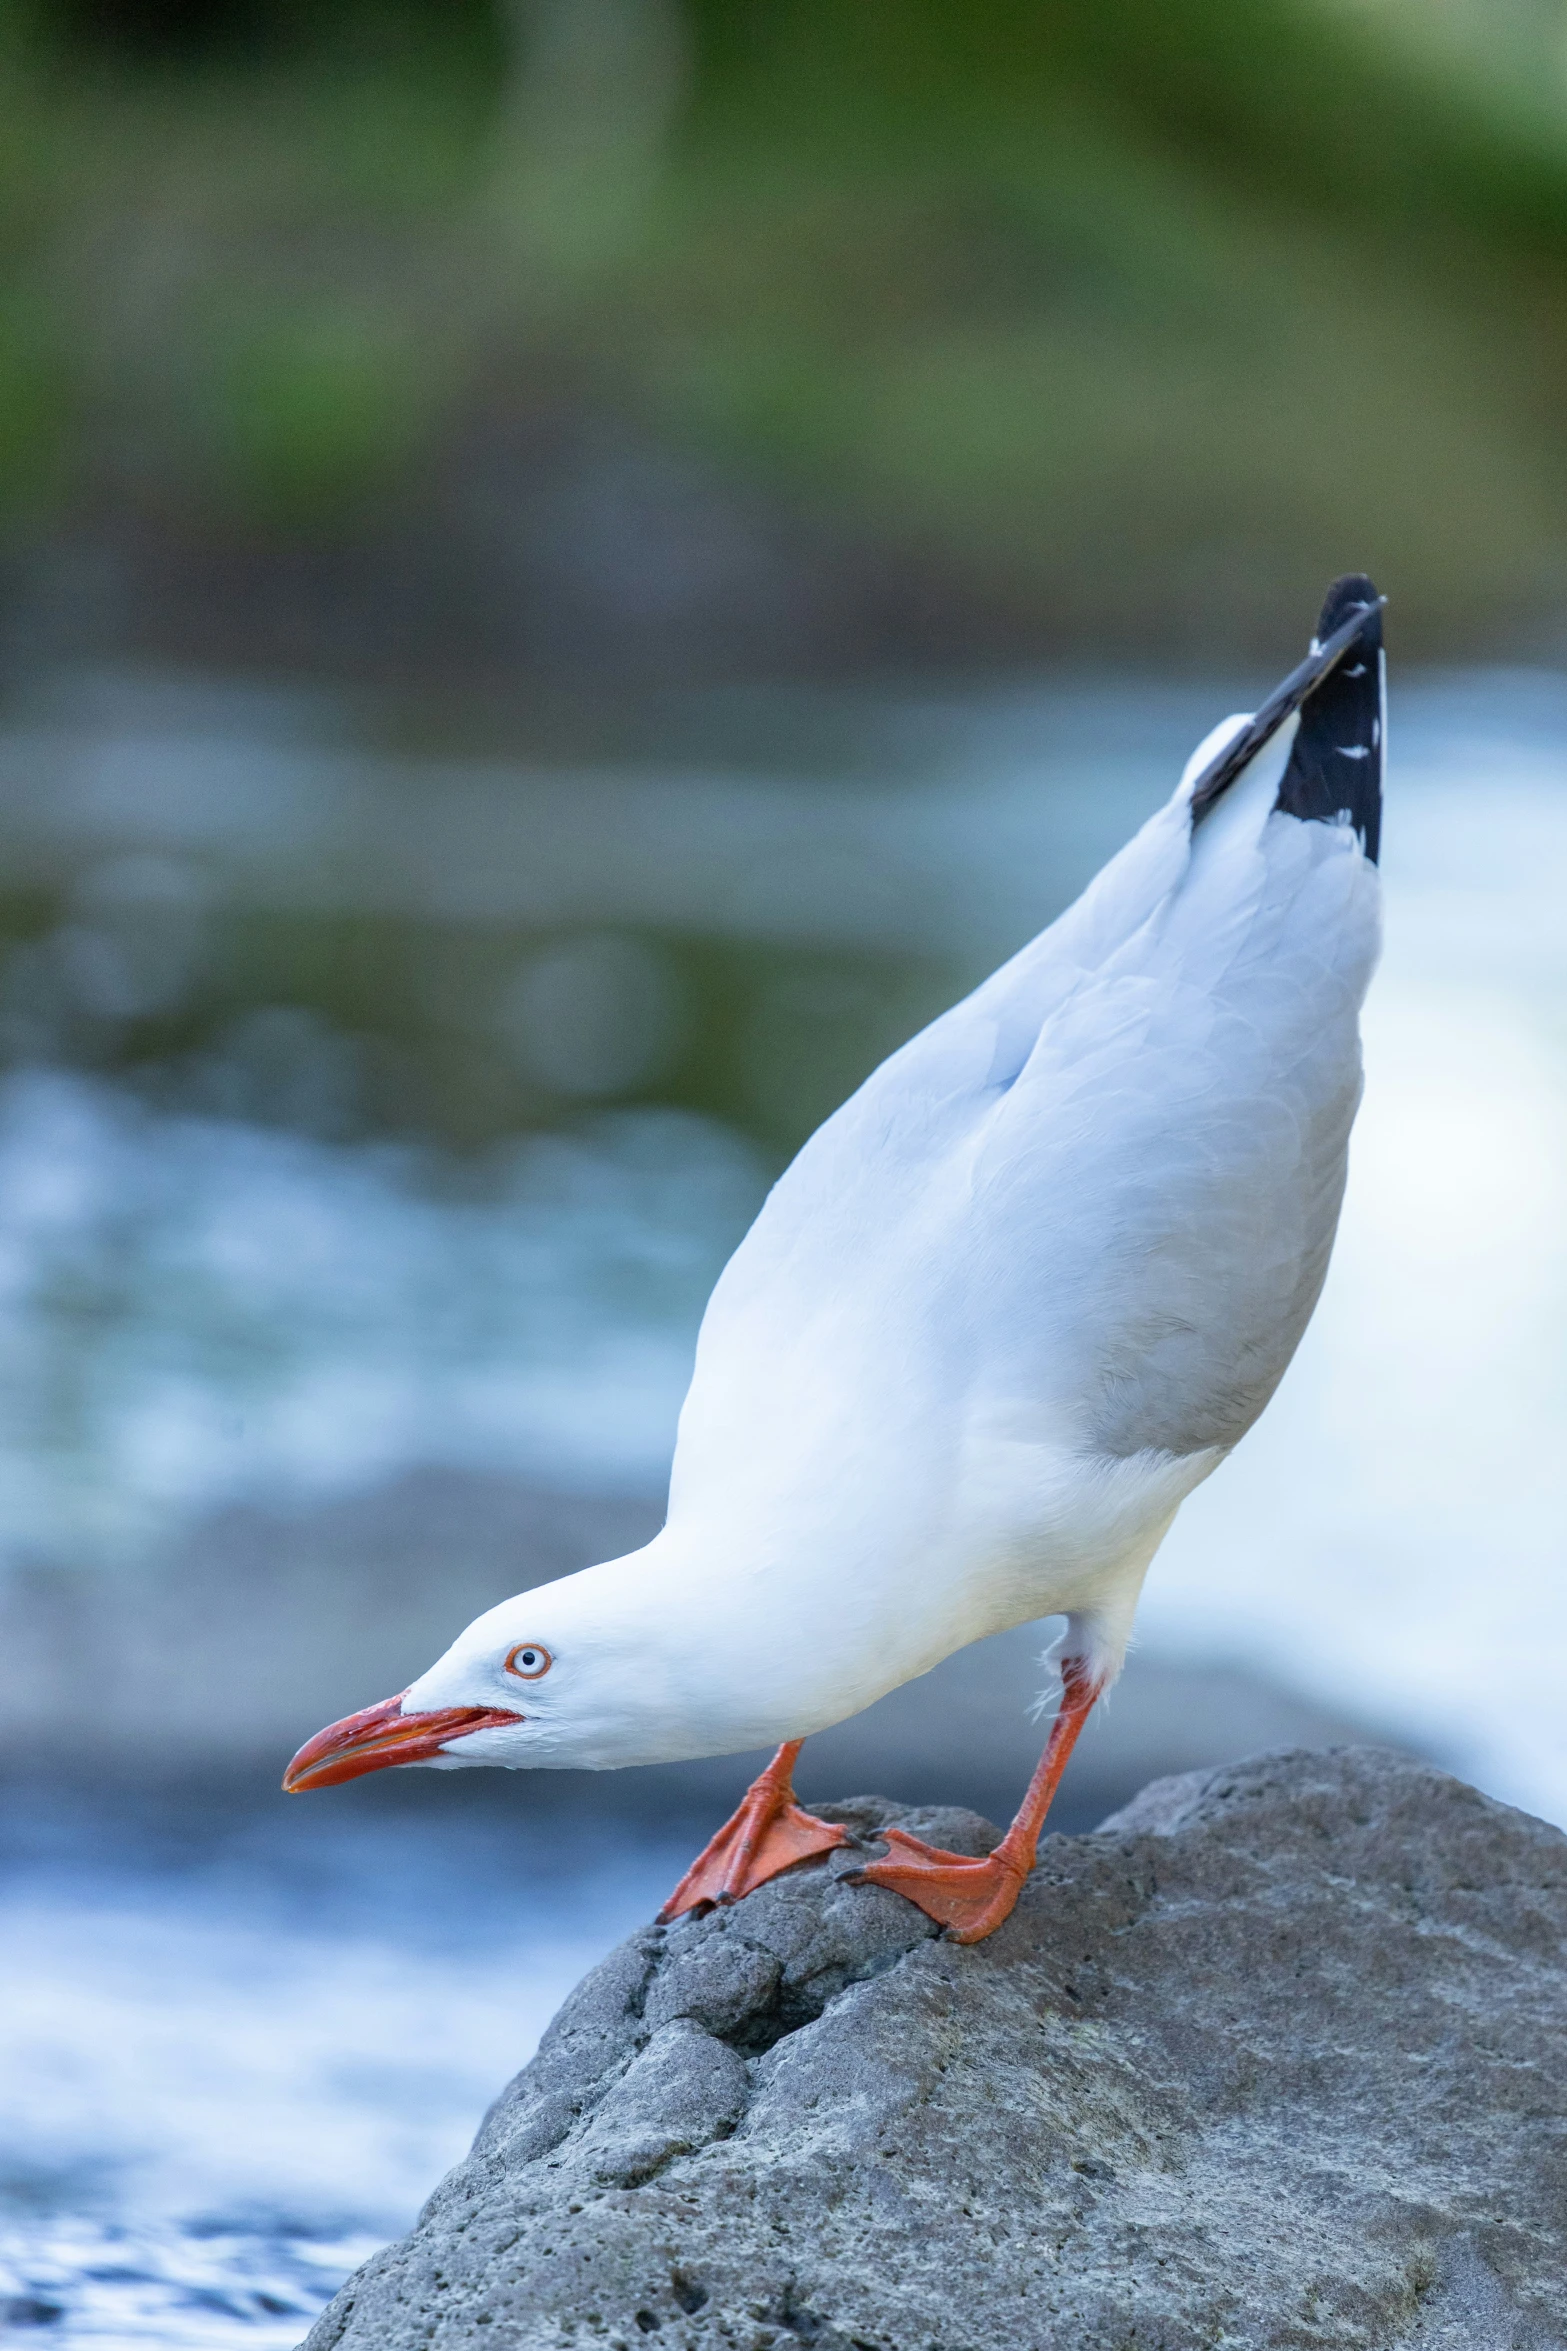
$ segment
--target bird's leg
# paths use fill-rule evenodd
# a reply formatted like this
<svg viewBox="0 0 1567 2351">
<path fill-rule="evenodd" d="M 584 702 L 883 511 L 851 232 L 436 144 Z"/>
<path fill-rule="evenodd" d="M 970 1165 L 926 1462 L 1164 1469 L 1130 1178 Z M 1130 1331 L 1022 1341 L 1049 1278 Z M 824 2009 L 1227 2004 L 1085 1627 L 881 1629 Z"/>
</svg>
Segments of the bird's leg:
<svg viewBox="0 0 1567 2351">
<path fill-rule="evenodd" d="M 1073 1747 L 1104 1683 L 1079 1660 L 1069 1657 L 1062 1664 L 1062 1697 L 1044 1752 L 1011 1827 L 991 1854 L 977 1860 L 937 1849 L 895 1827 L 884 1831 L 889 1855 L 854 1873 L 855 1878 L 899 1892 L 948 1929 L 959 1943 L 975 1943 L 995 1931 L 1010 1914 L 1034 1861 L 1043 1822 Z"/>
<path fill-rule="evenodd" d="M 737 1900 L 794 1864 L 827 1852 L 848 1841 L 845 1828 L 816 1819 L 796 1804 L 791 1773 L 804 1740 L 787 1742 L 748 1789 L 736 1811 L 698 1856 L 657 1916 L 665 1924 L 694 1909 Z"/>
</svg>

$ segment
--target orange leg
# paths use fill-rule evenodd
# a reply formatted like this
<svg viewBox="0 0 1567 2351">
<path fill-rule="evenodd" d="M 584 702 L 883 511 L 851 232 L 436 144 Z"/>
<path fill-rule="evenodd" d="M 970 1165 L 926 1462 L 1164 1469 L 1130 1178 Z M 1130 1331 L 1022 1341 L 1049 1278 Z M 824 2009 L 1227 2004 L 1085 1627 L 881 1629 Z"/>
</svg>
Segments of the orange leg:
<svg viewBox="0 0 1567 2351">
<path fill-rule="evenodd" d="M 990 1855 L 977 1860 L 948 1853 L 893 1827 L 883 1832 L 890 1849 L 887 1858 L 869 1864 L 854 1877 L 899 1892 L 948 1929 L 958 1943 L 975 1943 L 995 1931 L 1009 1916 L 1034 1861 L 1043 1822 L 1071 1752 L 1103 1685 L 1090 1677 L 1078 1660 L 1064 1660 L 1062 1699 L 1042 1758 L 1009 1831 Z"/>
<path fill-rule="evenodd" d="M 804 1740 L 787 1742 L 747 1791 L 735 1813 L 704 1849 L 657 1916 L 665 1924 L 689 1911 L 739 1899 L 793 1864 L 822 1854 L 848 1841 L 845 1828 L 816 1819 L 795 1803 L 791 1773 Z"/>
</svg>

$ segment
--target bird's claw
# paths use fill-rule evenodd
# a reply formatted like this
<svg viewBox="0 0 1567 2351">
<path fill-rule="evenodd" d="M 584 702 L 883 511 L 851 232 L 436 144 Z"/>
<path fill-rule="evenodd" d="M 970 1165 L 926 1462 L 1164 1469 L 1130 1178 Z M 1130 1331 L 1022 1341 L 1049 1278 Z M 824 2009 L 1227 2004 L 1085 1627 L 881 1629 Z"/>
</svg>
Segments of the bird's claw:
<svg viewBox="0 0 1567 2351">
<path fill-rule="evenodd" d="M 848 1841 L 847 1829 L 811 1816 L 794 1799 L 786 1768 L 781 1774 L 775 1764 L 754 1783 L 735 1812 L 699 1855 L 658 1914 L 658 1922 L 667 1924 L 690 1911 L 735 1902 L 786 1869 L 835 1849 Z"/>
<path fill-rule="evenodd" d="M 890 1853 L 850 1874 L 851 1881 L 875 1884 L 906 1897 L 961 1943 L 979 1942 L 997 1929 L 1013 1911 L 1027 1874 L 1027 1867 L 1002 1846 L 986 1857 L 964 1857 L 929 1845 L 895 1826 L 882 1831 Z"/>
</svg>

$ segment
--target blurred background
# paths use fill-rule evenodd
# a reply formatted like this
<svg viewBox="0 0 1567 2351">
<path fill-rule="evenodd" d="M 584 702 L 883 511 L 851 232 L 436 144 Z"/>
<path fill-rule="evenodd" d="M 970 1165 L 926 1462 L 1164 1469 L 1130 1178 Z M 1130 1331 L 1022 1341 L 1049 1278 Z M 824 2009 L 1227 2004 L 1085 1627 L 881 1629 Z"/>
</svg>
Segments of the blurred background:
<svg viewBox="0 0 1567 2351">
<path fill-rule="evenodd" d="M 1054 915 L 1169 789 L 1196 740 L 1296 661 L 1329 578 L 1365 567 L 1387 592 L 1394 677 L 1387 959 L 1368 1016 L 1369 1086 L 1336 1268 L 1299 1360 L 1259 1431 L 1187 1508 L 1153 1572 L 1126 1681 L 1074 1760 L 1058 1820 L 1085 1829 L 1150 1776 L 1276 1744 L 1390 1738 L 1566 1823 L 1567 1143 L 1567 5 L 1534 0 L 224 0 L 5 0 L 0 7 L 0 1898 L 0 2336 L 102 2346 L 292 2344 L 351 2263 L 410 2216 L 582 1967 L 653 1908 L 749 1776 L 753 1758 L 613 1776 L 398 1773 L 285 1807 L 280 1766 L 322 1722 L 403 1686 L 480 1607 L 650 1534 L 708 1286 L 789 1154 L 879 1058 Z M 1033 1761 L 1046 1625 L 980 1647 L 807 1749 L 802 1790 L 966 1801 L 1005 1817 Z"/>
</svg>

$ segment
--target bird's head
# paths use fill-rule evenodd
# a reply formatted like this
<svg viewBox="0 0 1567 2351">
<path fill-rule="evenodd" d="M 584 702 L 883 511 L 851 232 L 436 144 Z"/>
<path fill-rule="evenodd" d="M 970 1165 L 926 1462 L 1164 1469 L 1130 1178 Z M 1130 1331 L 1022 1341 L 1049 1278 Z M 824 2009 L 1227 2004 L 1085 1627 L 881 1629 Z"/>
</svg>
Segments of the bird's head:
<svg viewBox="0 0 1567 2351">
<path fill-rule="evenodd" d="M 508 1599 L 474 1620 L 439 1660 L 402 1692 L 328 1726 L 299 1749 L 283 1778 L 284 1789 L 295 1794 L 326 1787 L 384 1768 L 417 1764 L 446 1768 L 485 1764 L 513 1768 L 606 1768 L 692 1752 L 680 1742 L 679 1727 L 689 1715 L 685 1646 L 666 1612 L 650 1606 L 646 1578 L 618 1572 L 632 1563 L 615 1562 Z"/>
</svg>

